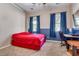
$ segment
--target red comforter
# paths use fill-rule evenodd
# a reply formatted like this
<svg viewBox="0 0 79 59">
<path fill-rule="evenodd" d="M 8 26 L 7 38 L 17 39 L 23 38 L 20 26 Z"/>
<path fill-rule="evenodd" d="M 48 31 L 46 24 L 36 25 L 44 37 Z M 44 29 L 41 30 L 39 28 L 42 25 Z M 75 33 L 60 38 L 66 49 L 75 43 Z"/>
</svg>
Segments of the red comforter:
<svg viewBox="0 0 79 59">
<path fill-rule="evenodd" d="M 17 33 L 12 35 L 12 45 L 18 46 L 22 47 L 29 48 L 36 50 L 39 50 L 42 46 L 46 40 L 45 37 L 45 35 L 43 34 L 34 34 L 27 32 L 23 32 L 21 33 Z"/>
</svg>

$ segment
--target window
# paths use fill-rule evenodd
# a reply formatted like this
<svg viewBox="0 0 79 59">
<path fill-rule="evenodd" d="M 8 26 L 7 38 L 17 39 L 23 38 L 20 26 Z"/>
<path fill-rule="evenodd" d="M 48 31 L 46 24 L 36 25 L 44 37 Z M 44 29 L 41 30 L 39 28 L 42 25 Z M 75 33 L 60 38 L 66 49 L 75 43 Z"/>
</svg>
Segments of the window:
<svg viewBox="0 0 79 59">
<path fill-rule="evenodd" d="M 33 17 L 33 32 L 36 32 L 37 30 L 37 18 L 35 17 Z"/>
<path fill-rule="evenodd" d="M 60 13 L 56 13 L 55 19 L 56 17 L 55 22 L 55 31 L 60 31 Z"/>
<path fill-rule="evenodd" d="M 74 16 L 74 28 L 79 28 L 79 16 Z"/>
</svg>

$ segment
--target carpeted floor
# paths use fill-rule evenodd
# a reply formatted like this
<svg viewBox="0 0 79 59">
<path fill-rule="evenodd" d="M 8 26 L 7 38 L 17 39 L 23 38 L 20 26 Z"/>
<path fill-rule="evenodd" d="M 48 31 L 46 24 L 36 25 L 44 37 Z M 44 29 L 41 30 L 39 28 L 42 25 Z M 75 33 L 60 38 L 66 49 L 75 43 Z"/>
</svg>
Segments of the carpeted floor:
<svg viewBox="0 0 79 59">
<path fill-rule="evenodd" d="M 14 46 L 10 46 L 6 48 L 2 49 L 0 49 L 0 56 L 67 56 L 66 52 L 66 48 L 65 47 L 61 47 L 60 44 L 60 42 L 52 41 L 50 40 L 46 42 L 41 49 L 42 50 L 37 51 L 25 48 L 18 47 Z"/>
</svg>

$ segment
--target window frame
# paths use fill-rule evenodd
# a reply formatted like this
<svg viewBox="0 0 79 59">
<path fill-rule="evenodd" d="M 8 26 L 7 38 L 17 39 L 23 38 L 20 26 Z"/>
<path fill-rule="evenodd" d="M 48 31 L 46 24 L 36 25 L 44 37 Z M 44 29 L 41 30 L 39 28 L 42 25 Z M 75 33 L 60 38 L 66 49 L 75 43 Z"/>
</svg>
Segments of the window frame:
<svg viewBox="0 0 79 59">
<path fill-rule="evenodd" d="M 78 22 L 77 24 L 76 16 L 74 14 L 73 17 L 74 24 L 73 28 L 75 28 L 79 29 L 79 23 L 78 25 L 79 21 Z"/>
</svg>

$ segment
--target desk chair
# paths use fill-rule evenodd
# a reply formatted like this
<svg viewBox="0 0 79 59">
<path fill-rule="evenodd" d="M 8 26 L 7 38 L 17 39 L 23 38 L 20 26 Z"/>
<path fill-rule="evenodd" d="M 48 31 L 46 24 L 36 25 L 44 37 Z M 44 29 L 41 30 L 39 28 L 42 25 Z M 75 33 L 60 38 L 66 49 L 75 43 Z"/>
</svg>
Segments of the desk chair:
<svg viewBox="0 0 79 59">
<path fill-rule="evenodd" d="M 64 37 L 64 33 L 61 31 L 59 31 L 60 38 L 61 40 L 61 44 L 60 42 L 61 46 L 66 46 L 66 41 Z"/>
</svg>

